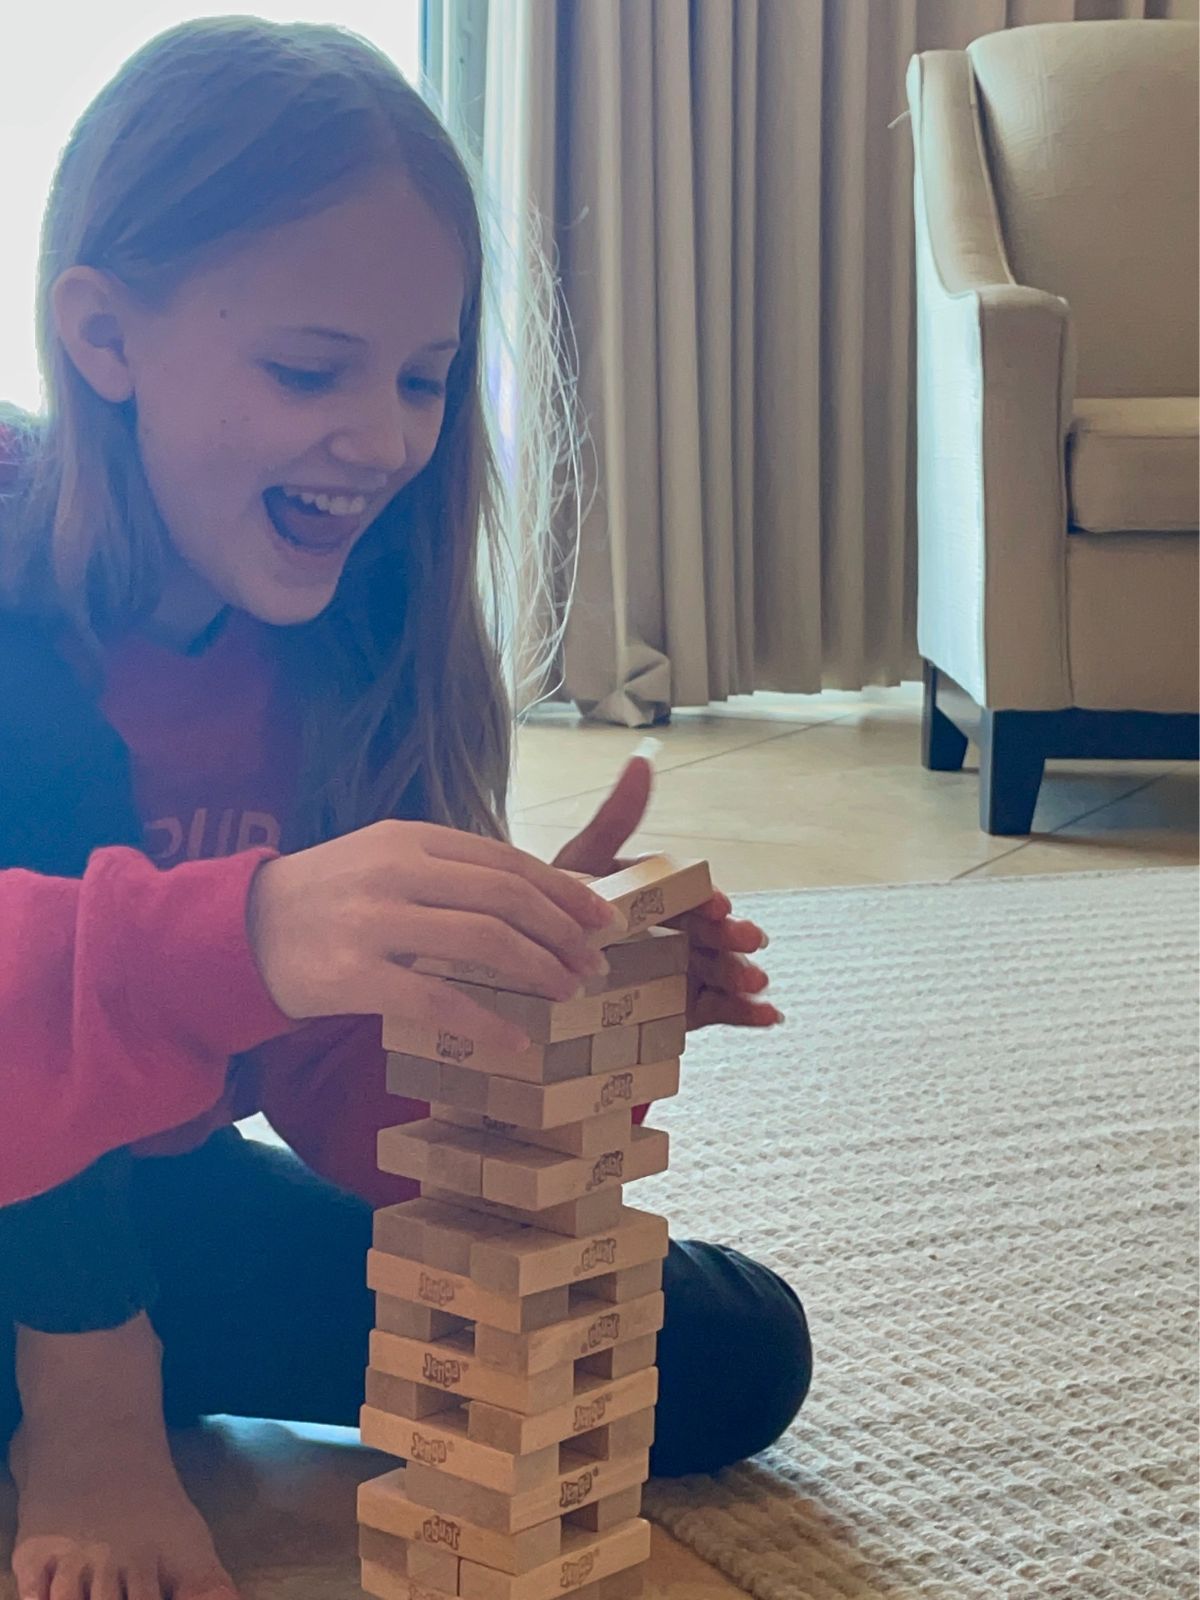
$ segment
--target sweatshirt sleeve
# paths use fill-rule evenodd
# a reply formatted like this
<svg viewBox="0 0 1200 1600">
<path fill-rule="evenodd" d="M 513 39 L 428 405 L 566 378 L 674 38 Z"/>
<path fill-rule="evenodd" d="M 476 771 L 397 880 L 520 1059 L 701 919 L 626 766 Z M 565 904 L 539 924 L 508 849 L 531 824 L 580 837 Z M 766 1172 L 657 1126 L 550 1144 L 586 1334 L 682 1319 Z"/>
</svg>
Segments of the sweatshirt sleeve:
<svg viewBox="0 0 1200 1600">
<path fill-rule="evenodd" d="M 20 869 L 0 870 L 0 1206 L 31 1197 L 63 1183 L 108 1151 L 177 1127 L 208 1110 L 222 1095 L 229 1058 L 296 1026 L 275 1005 L 258 972 L 246 931 L 246 901 L 254 873 L 274 852 L 262 849 L 161 870 L 135 849 L 112 847 L 94 852 L 82 879 L 52 877 Z"/>
<path fill-rule="evenodd" d="M 421 1191 L 416 1181 L 379 1172 L 377 1165 L 377 1136 L 379 1129 L 428 1116 L 427 1103 L 388 1093 L 379 1016 L 322 1019 L 285 1038 L 275 1039 L 253 1052 L 261 1108 L 271 1125 L 306 1164 L 329 1181 L 379 1207 L 416 1197 Z"/>
</svg>

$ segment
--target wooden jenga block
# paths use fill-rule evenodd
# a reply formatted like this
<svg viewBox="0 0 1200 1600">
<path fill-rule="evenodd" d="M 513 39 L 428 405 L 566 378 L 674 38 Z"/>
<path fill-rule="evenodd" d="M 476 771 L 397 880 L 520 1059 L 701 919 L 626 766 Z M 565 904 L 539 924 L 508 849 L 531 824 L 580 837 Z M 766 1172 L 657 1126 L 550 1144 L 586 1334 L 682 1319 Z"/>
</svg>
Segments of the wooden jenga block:
<svg viewBox="0 0 1200 1600">
<path fill-rule="evenodd" d="M 524 1415 L 551 1412 L 568 1401 L 574 1391 L 574 1373 L 570 1364 L 526 1377 L 488 1368 L 474 1356 L 472 1335 L 453 1335 L 444 1340 L 425 1343 L 375 1331 L 370 1335 L 370 1362 L 378 1370 L 429 1385 L 466 1398 L 483 1400 Z"/>
<path fill-rule="evenodd" d="M 639 1024 L 638 1063 L 656 1062 L 681 1056 L 685 1050 L 687 1018 L 685 1014 L 675 1014 Z"/>
<path fill-rule="evenodd" d="M 574 1436 L 569 1448 L 584 1458 L 605 1461 L 620 1460 L 631 1454 L 649 1450 L 653 1444 L 655 1435 L 655 1416 L 653 1407 L 647 1407 L 639 1411 Z"/>
<path fill-rule="evenodd" d="M 616 1110 L 628 1109 L 678 1093 L 680 1062 L 677 1057 L 602 1075 L 587 1074 L 568 1082 L 546 1085 L 443 1068 L 439 1078 L 437 1104 L 453 1106 L 536 1131 L 580 1123 Z M 404 1062 L 409 1058 L 394 1056 L 388 1058 L 388 1087 L 395 1092 L 407 1094 Z"/>
<path fill-rule="evenodd" d="M 663 1259 L 657 1258 L 643 1263 L 598 1276 L 579 1289 L 571 1291 L 572 1309 L 577 1295 L 585 1294 L 590 1298 L 600 1299 L 616 1304 L 640 1297 L 662 1287 Z"/>
<path fill-rule="evenodd" d="M 498 1533 L 463 1520 L 448 1517 L 410 1497 L 406 1484 L 407 1468 L 401 1467 L 361 1485 L 358 1492 L 358 1514 L 360 1522 L 412 1542 L 422 1542 L 501 1571 L 521 1574 L 552 1560 L 561 1550 L 562 1523 L 556 1515 L 518 1533 Z"/>
<path fill-rule="evenodd" d="M 464 1324 L 464 1319 L 426 1305 L 380 1293 L 376 1297 L 375 1325 L 383 1331 L 417 1339 L 430 1340 L 444 1337 L 460 1329 Z"/>
<path fill-rule="evenodd" d="M 611 1111 L 585 1120 L 549 1129 L 533 1129 L 444 1103 L 434 1102 L 431 1106 L 431 1115 L 438 1120 L 481 1131 L 500 1134 L 516 1141 L 574 1156 L 597 1155 L 608 1149 L 630 1144 L 631 1112 L 626 1110 Z"/>
<path fill-rule="evenodd" d="M 456 1554 L 419 1543 L 410 1543 L 407 1553 L 406 1575 L 415 1584 L 453 1595 L 461 1595 L 461 1573 L 463 1565 L 461 1558 Z"/>
<path fill-rule="evenodd" d="M 437 1122 L 430 1118 L 381 1129 L 377 1134 L 378 1165 L 382 1171 L 411 1178 L 423 1184 L 434 1183 L 466 1194 L 481 1194 L 483 1164 L 491 1136 Z"/>
<path fill-rule="evenodd" d="M 579 1362 L 579 1369 L 609 1381 L 621 1378 L 655 1364 L 656 1357 L 656 1333 L 650 1333 L 638 1338 L 631 1339 L 585 1357 Z"/>
<path fill-rule="evenodd" d="M 650 1524 L 639 1517 L 598 1534 L 572 1528 L 563 1535 L 563 1548 L 557 1559 L 522 1576 L 503 1574 L 472 1562 L 462 1562 L 459 1591 L 464 1600 L 553 1600 L 563 1593 L 581 1588 L 647 1560 L 650 1552 Z"/>
<path fill-rule="evenodd" d="M 622 1186 L 617 1184 L 588 1195 L 534 1212 L 475 1197 L 462 1196 L 427 1185 L 425 1192 L 431 1199 L 439 1199 L 480 1214 L 514 1223 L 531 1225 L 552 1233 L 574 1238 L 585 1237 L 611 1228 L 619 1219 L 623 1204 Z"/>
<path fill-rule="evenodd" d="M 616 1109 L 633 1108 L 644 1103 L 673 1096 L 679 1089 L 680 1062 L 676 1059 L 647 1064 L 607 1075 L 590 1076 L 569 1084 L 543 1086 L 517 1083 L 511 1080 L 491 1079 L 488 1106 L 489 1114 L 529 1127 L 549 1127 L 572 1123 Z"/>
<path fill-rule="evenodd" d="M 452 986 L 485 1007 L 518 1024 L 536 1044 L 546 1046 L 682 1012 L 687 1004 L 687 979 L 682 974 L 562 1001 L 557 1001 L 474 985 L 456 983 Z"/>
<path fill-rule="evenodd" d="M 569 1526 L 595 1533 L 601 1533 L 629 1519 L 640 1515 L 643 1491 L 642 1484 L 636 1484 L 618 1493 L 593 1502 L 589 1505 L 566 1515 L 564 1522 Z"/>
<path fill-rule="evenodd" d="M 646 1480 L 649 1469 L 648 1453 L 644 1451 L 621 1460 L 594 1461 L 564 1450 L 562 1473 L 547 1485 L 512 1495 L 502 1494 L 411 1460 L 407 1467 L 407 1487 L 413 1497 L 449 1518 L 456 1518 L 499 1533 L 515 1534 L 597 1499 Z"/>
<path fill-rule="evenodd" d="M 398 1019 L 384 1018 L 383 1045 L 388 1052 L 449 1063 L 479 1073 L 489 1073 L 535 1083 L 555 1083 L 587 1075 L 590 1070 L 590 1039 L 580 1036 L 548 1044 L 536 1043 L 524 1051 L 512 1052 L 485 1048 L 469 1035 Z M 410 1093 L 401 1087 L 394 1092 Z"/>
<path fill-rule="evenodd" d="M 420 1100 L 451 1103 L 463 1110 L 486 1111 L 489 1079 L 486 1075 L 443 1062 L 398 1052 L 389 1052 L 386 1057 L 386 1084 L 388 1092 Z"/>
<path fill-rule="evenodd" d="M 408 1576 L 408 1560 L 409 1542 L 406 1538 L 362 1524 L 359 1529 L 358 1553 L 361 1560 L 375 1562 L 390 1569 L 396 1577 Z M 457 1583 L 457 1571 L 454 1578 Z"/>
<path fill-rule="evenodd" d="M 628 1340 L 640 1345 L 648 1334 L 651 1338 L 663 1326 L 664 1298 L 660 1291 L 615 1308 L 602 1301 L 588 1301 L 563 1322 L 533 1333 L 516 1334 L 477 1323 L 475 1331 L 475 1355 L 485 1363 L 509 1372 L 532 1373 L 570 1361 L 588 1358 Z"/>
<path fill-rule="evenodd" d="M 606 878 L 596 880 L 592 886 L 595 892 L 624 914 L 628 928 L 625 938 L 679 916 L 705 903 L 713 895 L 708 863 L 703 861 L 681 862 L 665 854 L 650 857 Z M 607 945 L 617 941 L 606 936 L 602 942 Z"/>
<path fill-rule="evenodd" d="M 541 1414 L 530 1415 L 486 1401 L 471 1401 L 468 1405 L 468 1434 L 473 1440 L 516 1455 L 529 1453 L 552 1443 L 564 1441 L 653 1406 L 658 1396 L 658 1368 L 650 1367 L 608 1384 L 585 1373 L 576 1380 L 573 1398 Z"/>
<path fill-rule="evenodd" d="M 465 1414 L 451 1411 L 434 1417 L 419 1419 L 397 1416 L 367 1405 L 360 1410 L 360 1430 L 364 1444 L 400 1456 L 408 1462 L 426 1465 L 502 1494 L 514 1494 L 542 1486 L 559 1475 L 560 1452 L 555 1444 L 518 1456 L 471 1440 L 467 1434 Z"/>
<path fill-rule="evenodd" d="M 569 1294 L 565 1285 L 524 1297 L 497 1295 L 482 1289 L 465 1275 L 448 1272 L 375 1249 L 367 1253 L 367 1285 L 379 1294 L 446 1310 L 453 1308 L 456 1321 L 477 1320 L 518 1334 L 559 1321 L 569 1314 Z M 403 1335 L 400 1329 L 377 1323 L 382 1331 Z"/>
<path fill-rule="evenodd" d="M 588 994 L 602 992 L 604 988 L 619 989 L 629 985 L 687 973 L 689 961 L 689 940 L 685 931 L 653 926 L 638 935 L 627 936 L 622 942 L 609 944 L 603 951 L 610 967 L 608 974 L 584 980 Z"/>
<path fill-rule="evenodd" d="M 628 1146 L 611 1149 L 596 1156 L 576 1157 L 506 1141 L 507 1149 L 495 1148 L 483 1157 L 483 1198 L 533 1212 L 666 1170 L 669 1141 L 665 1131 L 642 1127 L 632 1128 Z"/>
<path fill-rule="evenodd" d="M 479 1238 L 489 1233 L 504 1237 L 509 1230 L 506 1224 L 481 1222 L 465 1232 L 461 1217 L 421 1197 L 379 1209 L 374 1215 L 373 1238 L 376 1247 L 389 1254 L 464 1274 L 469 1271 L 470 1251 Z"/>
<path fill-rule="evenodd" d="M 363 1590 L 375 1600 L 457 1600 L 446 1591 L 419 1584 L 406 1576 L 398 1575 L 382 1563 L 363 1560 L 360 1567 L 360 1584 Z M 574 1600 L 582 1600 L 578 1593 Z"/>
<path fill-rule="evenodd" d="M 609 973 L 585 981 L 589 993 L 601 992 L 605 988 L 616 988 L 632 982 L 646 982 L 661 977 L 673 976 L 687 970 L 687 936 L 679 930 L 651 928 L 639 936 L 608 947 Z M 536 993 L 496 967 L 466 960 L 420 958 L 413 963 L 411 970 L 433 976 L 521 993 Z"/>
<path fill-rule="evenodd" d="M 624 1206 L 620 1221 L 608 1232 L 585 1241 L 561 1239 L 537 1229 L 513 1227 L 508 1235 L 493 1234 L 477 1241 L 471 1250 L 470 1272 L 473 1281 L 499 1295 L 522 1296 L 561 1285 L 580 1282 L 663 1257 L 667 1252 L 667 1226 L 664 1218 Z"/>
<path fill-rule="evenodd" d="M 441 1390 L 368 1367 L 365 1377 L 365 1401 L 369 1407 L 411 1419 L 421 1419 L 453 1408 L 458 1402 Z"/>
<path fill-rule="evenodd" d="M 421 1056 L 393 1052 L 387 1056 L 387 1085 L 389 1092 L 428 1102 L 438 1099 L 441 1093 L 441 1075 L 444 1063 Z M 472 1076 L 471 1082 L 478 1085 L 481 1095 L 483 1091 L 479 1078 Z"/>
<path fill-rule="evenodd" d="M 638 1064 L 642 1023 L 630 1023 L 597 1033 L 592 1036 L 590 1070 L 593 1075 L 627 1069 Z"/>
</svg>

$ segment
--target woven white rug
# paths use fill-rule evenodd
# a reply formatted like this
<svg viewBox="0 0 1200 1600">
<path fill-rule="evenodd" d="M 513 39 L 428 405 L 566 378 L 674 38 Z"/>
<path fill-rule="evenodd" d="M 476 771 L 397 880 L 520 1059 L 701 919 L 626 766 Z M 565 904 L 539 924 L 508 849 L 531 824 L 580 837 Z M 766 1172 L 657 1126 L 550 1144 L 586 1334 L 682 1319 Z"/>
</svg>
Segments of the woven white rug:
<svg viewBox="0 0 1200 1600">
<path fill-rule="evenodd" d="M 667 1213 L 674 1231 L 730 1242 L 780 1269 L 805 1299 L 815 1346 L 814 1389 L 796 1425 L 773 1450 L 721 1476 L 650 1485 L 649 1513 L 760 1600 L 847 1600 L 918 1595 L 927 1599 L 1183 1600 L 1196 1594 L 1196 1222 L 1197 876 L 1180 869 L 745 897 L 738 907 L 770 929 L 773 990 L 789 1021 L 769 1035 L 701 1034 L 688 1049 L 682 1097 L 657 1108 L 656 1122 L 672 1129 L 672 1171 L 638 1185 L 637 1204 Z"/>
</svg>

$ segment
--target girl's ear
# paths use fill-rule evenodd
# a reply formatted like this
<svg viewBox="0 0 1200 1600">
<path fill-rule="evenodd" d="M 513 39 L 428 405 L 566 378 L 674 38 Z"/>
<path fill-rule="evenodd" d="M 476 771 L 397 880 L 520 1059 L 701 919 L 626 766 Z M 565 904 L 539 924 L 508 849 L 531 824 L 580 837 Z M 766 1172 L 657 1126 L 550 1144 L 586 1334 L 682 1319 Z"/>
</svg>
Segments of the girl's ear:
<svg viewBox="0 0 1200 1600">
<path fill-rule="evenodd" d="M 57 332 L 72 361 L 86 382 L 105 400 L 123 403 L 134 394 L 133 376 L 126 357 L 124 317 L 128 308 L 112 279 L 97 269 L 77 265 L 64 271 L 51 288 L 51 305 Z"/>
</svg>

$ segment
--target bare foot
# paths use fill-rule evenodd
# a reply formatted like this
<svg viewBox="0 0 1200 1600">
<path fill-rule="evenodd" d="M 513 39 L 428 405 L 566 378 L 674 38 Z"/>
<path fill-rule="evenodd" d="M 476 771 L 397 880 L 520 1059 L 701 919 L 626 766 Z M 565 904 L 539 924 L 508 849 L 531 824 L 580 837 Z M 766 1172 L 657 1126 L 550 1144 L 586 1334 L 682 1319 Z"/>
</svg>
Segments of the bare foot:
<svg viewBox="0 0 1200 1600">
<path fill-rule="evenodd" d="M 26 1415 L 10 1446 L 10 1466 L 18 1488 L 18 1529 L 12 1564 L 20 1600 L 238 1600 L 234 1585 L 219 1561 L 204 1520 L 188 1498 L 173 1466 L 162 1417 L 158 1343 L 144 1315 L 119 1329 L 79 1335 L 47 1335 L 18 1330 L 18 1378 Z"/>
</svg>

